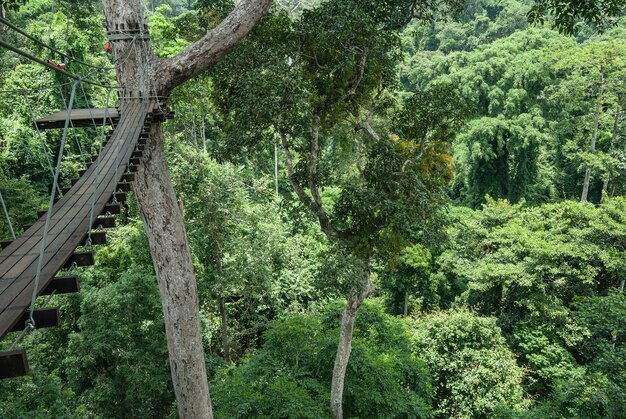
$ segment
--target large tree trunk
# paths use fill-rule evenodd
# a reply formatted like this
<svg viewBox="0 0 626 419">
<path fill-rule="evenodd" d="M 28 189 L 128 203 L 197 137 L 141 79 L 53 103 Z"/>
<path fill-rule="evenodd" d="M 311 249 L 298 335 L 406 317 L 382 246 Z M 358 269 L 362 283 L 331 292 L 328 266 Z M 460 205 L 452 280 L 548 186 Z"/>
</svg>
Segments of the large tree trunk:
<svg viewBox="0 0 626 419">
<path fill-rule="evenodd" d="M 357 314 L 360 307 L 365 300 L 373 291 L 373 285 L 371 281 L 369 269 L 368 268 L 359 288 L 352 288 L 348 296 L 346 306 L 342 315 L 339 340 L 333 372 L 331 386 L 331 411 L 334 419 L 343 419 L 343 394 L 346 372 L 351 352 L 354 325 Z"/>
<path fill-rule="evenodd" d="M 142 164 L 136 176 L 135 192 L 146 232 L 159 285 L 164 315 L 173 384 L 180 418 L 212 418 L 212 414 L 201 334 L 198 297 L 191 255 L 181 212 L 177 202 L 167 165 L 161 123 L 154 123 L 151 129 L 151 136 L 146 145 Z M 199 41 L 189 46 L 183 53 L 166 60 L 156 60 L 148 38 L 140 0 L 103 0 L 108 33 L 116 32 L 112 44 L 115 60 L 117 81 L 124 101 L 156 96 L 167 97 L 176 86 L 201 72 L 218 61 L 243 38 L 268 11 L 272 0 L 242 0 L 228 17 Z"/>
<path fill-rule="evenodd" d="M 211 418 L 212 414 L 202 340 L 196 282 L 191 255 L 181 213 L 170 178 L 163 146 L 162 124 L 153 124 L 151 131 L 151 136 L 144 152 L 145 160 L 136 176 L 136 196 L 148 239 L 159 285 L 164 315 L 172 377 L 180 418 Z"/>
</svg>

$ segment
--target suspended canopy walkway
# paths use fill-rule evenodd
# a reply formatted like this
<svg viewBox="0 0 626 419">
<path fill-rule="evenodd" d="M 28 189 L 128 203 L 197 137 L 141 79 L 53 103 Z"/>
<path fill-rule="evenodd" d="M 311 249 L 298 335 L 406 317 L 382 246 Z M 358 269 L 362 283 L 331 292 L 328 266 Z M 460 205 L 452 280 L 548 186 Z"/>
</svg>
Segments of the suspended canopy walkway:
<svg viewBox="0 0 626 419">
<path fill-rule="evenodd" d="M 32 107 L 28 104 L 35 133 L 40 136 L 45 154 L 46 146 L 40 131 L 45 129 L 64 128 L 55 169 L 48 163 L 53 179 L 48 210 L 39 213 L 39 219 L 33 225 L 25 226 L 21 237 L 16 238 L 1 193 L 0 198 L 14 240 L 0 242 L 0 343 L 11 332 L 19 333 L 6 352 L 0 352 L 0 378 L 16 377 L 27 374 L 29 369 L 25 351 L 21 349 L 13 350 L 24 335 L 34 329 L 59 325 L 59 314 L 56 308 L 45 307 L 49 300 L 44 301 L 41 309 L 36 309 L 36 298 L 40 296 L 75 292 L 79 290 L 78 278 L 72 274 L 73 267 L 93 264 L 94 257 L 91 245 L 102 244 L 107 240 L 104 229 L 115 226 L 115 215 L 121 212 L 120 202 L 124 202 L 141 160 L 144 145 L 148 138 L 151 122 L 173 117 L 160 98 L 148 95 L 142 82 L 148 75 L 148 65 L 142 67 L 142 72 L 121 86 L 114 86 L 90 78 L 110 70 L 83 62 L 34 37 L 0 17 L 0 23 L 59 57 L 83 69 L 83 74 L 70 73 L 65 66 L 56 65 L 50 60 L 36 56 L 0 39 L 0 47 L 12 52 L 29 61 L 56 72 L 71 81 L 60 86 L 74 84 L 66 109 L 40 119 L 35 118 Z M 69 127 L 102 127 L 100 151 L 80 174 L 80 178 L 74 179 L 70 188 L 59 190 L 58 181 L 65 142 Z M 108 95 L 103 109 L 72 109 L 78 85 L 82 91 L 83 99 L 89 103 L 83 84 L 105 88 Z M 110 92 L 116 88 L 121 105 L 115 108 L 109 108 Z M 10 90 L 1 93 L 22 94 L 27 101 L 27 90 Z M 114 129 L 104 142 L 104 128 L 110 124 Z M 143 33 L 136 33 L 134 39 L 144 40 Z M 131 51 L 122 56 L 128 57 Z M 38 92 L 44 88 L 32 90 Z"/>
<path fill-rule="evenodd" d="M 71 276 L 56 276 L 59 271 L 73 267 L 93 264 L 93 254 L 92 250 L 76 251 L 77 247 L 106 242 L 102 228 L 115 226 L 115 219 L 109 215 L 120 213 L 120 202 L 124 200 L 140 161 L 143 145 L 148 138 L 155 102 L 132 100 L 126 101 L 119 113 L 119 121 L 103 147 L 100 156 L 94 156 L 94 160 L 69 190 L 54 204 L 49 224 L 36 296 L 79 291 L 78 278 Z M 37 222 L 27 228 L 22 236 L 13 241 L 3 243 L 3 249 L 0 253 L 0 341 L 9 333 L 25 330 L 25 322 L 29 319 L 29 310 L 39 268 L 39 260 L 47 214 L 47 210 Z M 24 349 L 0 353 L 0 379 L 28 374 L 28 365 Z M 58 310 L 54 308 L 44 308 L 32 312 L 37 328 L 57 326 L 59 322 Z M 84 114 L 83 110 L 75 110 L 79 127 Z M 60 118 L 51 116 L 43 119 L 51 121 Z M 74 111 L 69 118 L 74 119 Z M 86 243 L 88 237 L 91 243 Z"/>
<path fill-rule="evenodd" d="M 71 120 L 73 128 L 99 126 L 115 124 L 119 119 L 119 113 L 117 108 L 109 108 L 105 109 L 94 108 L 90 109 L 76 109 L 71 111 Z M 42 118 L 36 120 L 34 124 L 36 129 L 41 130 L 59 128 L 63 128 L 68 115 L 67 110 L 63 110 Z"/>
</svg>

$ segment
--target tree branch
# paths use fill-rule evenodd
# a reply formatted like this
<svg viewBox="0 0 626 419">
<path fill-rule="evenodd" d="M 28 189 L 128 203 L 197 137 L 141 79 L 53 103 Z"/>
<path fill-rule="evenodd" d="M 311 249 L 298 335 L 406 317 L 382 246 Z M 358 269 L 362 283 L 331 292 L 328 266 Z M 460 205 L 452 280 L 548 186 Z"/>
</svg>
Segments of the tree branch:
<svg viewBox="0 0 626 419">
<path fill-rule="evenodd" d="M 317 185 L 317 172 L 319 149 L 319 131 L 320 117 L 316 114 L 314 114 L 311 129 L 311 155 L 309 167 L 309 186 L 314 200 L 318 207 L 323 208 L 322 200 Z"/>
<path fill-rule="evenodd" d="M 208 32 L 204 37 L 190 45 L 181 53 L 168 59 L 158 60 L 155 83 L 157 92 L 161 96 L 168 96 L 174 87 L 199 74 L 218 61 L 249 33 L 260 19 L 268 13 L 272 0 L 242 0 L 228 16 L 216 27 Z"/>
<path fill-rule="evenodd" d="M 347 237 L 345 234 L 334 229 L 321 203 L 321 199 L 318 192 L 316 175 L 317 169 L 313 175 L 314 181 L 311 181 L 311 166 L 310 169 L 310 180 L 313 186 L 312 194 L 318 197 L 314 199 L 310 198 L 295 178 L 295 174 L 292 155 L 291 154 L 286 136 L 283 132 L 279 132 L 281 143 L 285 152 L 287 169 L 288 175 L 288 179 L 294 191 L 302 203 L 308 206 L 316 214 L 322 230 L 329 240 L 336 241 Z M 312 150 L 319 145 L 312 145 Z M 315 159 L 317 160 L 317 153 Z"/>
<path fill-rule="evenodd" d="M 357 70 L 357 74 L 354 76 L 351 87 L 341 99 L 344 101 L 348 100 L 351 97 L 355 95 L 363 79 L 364 75 L 367 58 L 367 53 L 363 52 L 363 53 L 359 62 Z"/>
<path fill-rule="evenodd" d="M 355 126 L 355 131 L 357 132 L 362 129 L 366 131 L 374 140 L 379 141 L 381 136 L 371 127 L 371 121 L 375 113 L 378 101 L 384 90 L 385 89 L 380 86 L 375 96 L 372 100 L 366 118 Z"/>
</svg>

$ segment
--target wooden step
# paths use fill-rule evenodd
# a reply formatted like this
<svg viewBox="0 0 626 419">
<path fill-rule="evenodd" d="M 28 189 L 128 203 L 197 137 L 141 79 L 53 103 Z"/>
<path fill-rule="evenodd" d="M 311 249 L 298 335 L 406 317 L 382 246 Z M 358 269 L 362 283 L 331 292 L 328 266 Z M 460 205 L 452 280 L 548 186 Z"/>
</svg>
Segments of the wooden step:
<svg viewBox="0 0 626 419">
<path fill-rule="evenodd" d="M 136 173 L 138 170 L 138 166 L 136 165 L 129 165 L 128 167 L 128 171 L 132 173 Z"/>
<path fill-rule="evenodd" d="M 3 240 L 1 241 L 0 242 L 0 248 L 3 250 L 9 246 L 13 241 L 14 240 Z"/>
<path fill-rule="evenodd" d="M 101 214 L 102 215 L 116 215 L 121 214 L 121 206 L 118 202 L 118 204 L 112 204 L 108 203 L 110 204 L 106 204 Z"/>
<path fill-rule="evenodd" d="M 142 151 L 134 151 L 131 156 L 133 158 L 135 158 L 140 159 L 143 155 Z"/>
<path fill-rule="evenodd" d="M 17 350 L 4 352 L 0 352 L 0 379 L 5 378 L 10 378 L 23 376 L 29 374 L 29 367 L 25 351 L 21 349 Z"/>
<path fill-rule="evenodd" d="M 58 294 L 62 294 L 75 293 L 80 291 L 80 285 L 79 280 L 77 276 L 60 276 L 58 277 L 54 277 L 47 286 L 43 290 L 39 295 L 50 295 L 53 293 Z"/>
<path fill-rule="evenodd" d="M 132 186 L 131 183 L 127 182 L 119 182 L 116 187 L 117 190 L 120 190 L 124 192 L 129 192 L 132 190 Z"/>
<path fill-rule="evenodd" d="M 138 158 L 130 158 L 129 161 L 130 165 L 139 165 L 140 163 L 140 159 Z"/>
<path fill-rule="evenodd" d="M 127 200 L 127 195 L 124 190 L 123 192 L 114 192 L 111 196 L 111 201 L 124 202 L 128 201 Z"/>
<path fill-rule="evenodd" d="M 80 251 L 72 254 L 68 260 L 65 264 L 62 269 L 70 269 L 75 263 L 77 267 L 78 266 L 91 266 L 95 263 L 94 256 L 94 251 Z"/>
<path fill-rule="evenodd" d="M 35 322 L 36 329 L 46 328 L 53 327 L 57 327 L 60 323 L 59 314 L 57 308 L 45 308 L 43 309 L 38 309 L 34 310 L 33 314 L 33 318 Z M 10 331 L 13 332 L 20 331 L 24 330 L 26 321 L 29 320 L 29 312 L 27 311 L 13 327 Z"/>
<path fill-rule="evenodd" d="M 98 217 L 95 221 L 92 227 L 92 228 L 97 230 L 101 228 L 99 227 L 106 228 L 114 228 L 116 225 L 116 221 L 115 217 Z"/>
<path fill-rule="evenodd" d="M 122 180 L 126 182 L 133 182 L 135 179 L 135 174 L 133 173 L 126 173 L 122 176 Z"/>
<path fill-rule="evenodd" d="M 34 225 L 32 224 L 26 224 L 24 225 L 23 226 L 23 230 L 25 231 L 32 227 Z"/>
<path fill-rule="evenodd" d="M 91 245 L 103 245 L 107 243 L 106 235 L 106 231 L 92 231 L 91 234 Z M 83 241 L 83 246 L 88 246 L 87 241 L 90 235 L 86 235 Z"/>
</svg>

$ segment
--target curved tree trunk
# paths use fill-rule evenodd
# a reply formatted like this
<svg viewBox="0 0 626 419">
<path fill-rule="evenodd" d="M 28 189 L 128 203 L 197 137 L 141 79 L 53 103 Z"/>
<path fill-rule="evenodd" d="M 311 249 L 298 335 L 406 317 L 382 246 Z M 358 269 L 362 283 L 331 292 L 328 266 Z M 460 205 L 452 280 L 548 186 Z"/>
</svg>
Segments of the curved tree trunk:
<svg viewBox="0 0 626 419">
<path fill-rule="evenodd" d="M 365 300 L 373 291 L 373 284 L 371 283 L 369 269 L 366 273 L 359 288 L 352 288 L 348 297 L 341 321 L 339 342 L 333 372 L 331 386 L 331 411 L 334 419 L 343 419 L 343 394 L 346 372 L 351 352 L 354 325 L 357 314 L 360 307 Z"/>
<path fill-rule="evenodd" d="M 184 226 L 182 214 L 173 188 L 165 156 L 162 125 L 158 122 L 152 125 L 151 134 L 144 151 L 143 162 L 136 176 L 135 193 L 147 236 L 159 285 L 164 315 L 172 378 L 180 418 L 213 418 L 207 378 L 200 323 L 197 290 L 190 249 Z M 167 60 L 157 60 L 153 53 L 145 24 L 140 0 L 103 0 L 108 33 L 116 33 L 111 39 L 120 95 L 129 98 L 167 97 L 176 86 L 200 73 L 219 60 L 243 38 L 268 11 L 272 0 L 241 0 L 231 14 L 215 28 L 180 54 Z"/>
<path fill-rule="evenodd" d="M 196 282 L 191 255 L 181 213 L 171 181 L 163 146 L 162 124 L 152 125 L 150 138 L 144 152 L 144 161 L 136 175 L 136 197 L 150 246 L 152 257 L 158 280 L 165 321 L 172 379 L 180 418 L 212 418 L 212 413 L 202 340 Z"/>
</svg>

